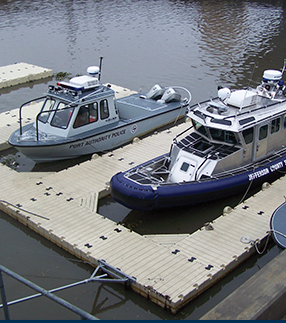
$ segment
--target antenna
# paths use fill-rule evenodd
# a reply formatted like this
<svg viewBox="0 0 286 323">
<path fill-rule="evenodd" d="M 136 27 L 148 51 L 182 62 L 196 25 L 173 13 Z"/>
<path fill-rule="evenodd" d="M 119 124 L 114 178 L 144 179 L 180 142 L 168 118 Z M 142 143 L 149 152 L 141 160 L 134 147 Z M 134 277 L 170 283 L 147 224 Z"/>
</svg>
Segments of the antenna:
<svg viewBox="0 0 286 323">
<path fill-rule="evenodd" d="M 101 76 L 102 64 L 103 57 L 101 55 L 100 59 L 99 68 L 99 75 L 98 80 L 100 81 Z"/>
<path fill-rule="evenodd" d="M 251 76 L 249 80 L 249 83 L 247 88 L 250 88 L 250 84 L 253 78 L 255 68 L 257 67 L 255 63 L 254 64 L 254 65 Z"/>
<path fill-rule="evenodd" d="M 284 65 L 282 71 L 282 76 L 284 72 L 286 67 L 286 59 L 284 59 Z"/>
</svg>

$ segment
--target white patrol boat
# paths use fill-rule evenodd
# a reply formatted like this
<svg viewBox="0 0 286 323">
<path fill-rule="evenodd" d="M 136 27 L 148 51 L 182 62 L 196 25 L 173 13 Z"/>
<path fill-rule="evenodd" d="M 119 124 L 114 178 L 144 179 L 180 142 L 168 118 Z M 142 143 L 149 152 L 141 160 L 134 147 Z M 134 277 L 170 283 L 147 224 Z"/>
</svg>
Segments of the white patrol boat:
<svg viewBox="0 0 286 323">
<path fill-rule="evenodd" d="M 111 197 L 120 203 L 132 209 L 149 210 L 153 209 L 202 203 L 247 191 L 251 187 L 257 186 L 274 179 L 281 175 L 286 168 L 286 90 L 282 77 L 285 67 L 285 62 L 282 72 L 277 70 L 265 70 L 262 83 L 255 89 L 250 88 L 231 91 L 227 88 L 218 88 L 218 98 L 200 103 L 190 108 L 187 114 L 191 121 L 191 126 L 173 140 L 170 152 L 156 158 L 122 173 L 115 174 L 111 180 Z"/>
<path fill-rule="evenodd" d="M 163 88 L 156 83 L 146 95 L 138 93 L 116 99 L 115 94 L 110 85 L 106 86 L 100 83 L 100 67 L 92 66 L 87 69 L 88 75 L 74 77 L 68 82 L 59 82 L 56 87 L 50 85 L 46 96 L 38 99 L 43 101 L 42 108 L 36 116 L 35 122 L 22 126 L 22 110 L 34 100 L 27 102 L 20 107 L 20 128 L 9 137 L 9 144 L 36 162 L 42 162 L 73 158 L 78 156 L 108 151 L 131 141 L 135 137 L 141 136 L 184 116 L 191 100 L 191 95 L 189 91 L 181 87 L 171 87 Z M 182 99 L 182 91 L 187 94 L 188 98 Z"/>
</svg>

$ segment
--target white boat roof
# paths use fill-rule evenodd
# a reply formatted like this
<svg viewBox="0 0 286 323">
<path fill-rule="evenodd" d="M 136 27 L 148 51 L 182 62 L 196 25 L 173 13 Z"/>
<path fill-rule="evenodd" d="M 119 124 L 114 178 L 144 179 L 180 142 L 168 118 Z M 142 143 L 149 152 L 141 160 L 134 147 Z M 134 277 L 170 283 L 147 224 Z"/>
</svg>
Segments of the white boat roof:
<svg viewBox="0 0 286 323">
<path fill-rule="evenodd" d="M 274 93 L 266 93 L 259 87 L 256 89 L 247 89 L 237 90 L 232 92 L 229 99 L 224 103 L 218 98 L 206 101 L 193 106 L 188 113 L 187 116 L 208 127 L 217 128 L 239 132 L 254 125 L 255 124 L 263 122 L 263 120 L 268 120 L 284 112 L 286 113 L 286 99 L 283 95 L 276 97 Z M 271 98 L 271 96 L 276 98 Z"/>
</svg>

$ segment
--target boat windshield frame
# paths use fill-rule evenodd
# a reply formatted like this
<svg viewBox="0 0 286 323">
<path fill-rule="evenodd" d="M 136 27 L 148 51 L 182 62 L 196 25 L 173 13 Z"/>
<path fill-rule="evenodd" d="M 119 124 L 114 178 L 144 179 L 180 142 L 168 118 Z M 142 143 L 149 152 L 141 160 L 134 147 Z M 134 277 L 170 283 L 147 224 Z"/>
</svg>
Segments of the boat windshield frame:
<svg viewBox="0 0 286 323">
<path fill-rule="evenodd" d="M 201 135 L 205 137 L 210 141 L 222 142 L 223 143 L 233 145 L 237 145 L 241 144 L 239 139 L 238 134 L 236 136 L 236 132 L 228 130 L 218 128 L 208 127 L 203 125 L 199 122 L 193 119 L 192 118 L 192 123 L 195 130 Z"/>
<path fill-rule="evenodd" d="M 37 122 L 39 121 L 45 124 L 48 123 L 51 115 L 52 114 L 52 118 L 50 121 L 50 126 L 63 129 L 67 129 L 73 113 L 75 108 L 78 105 L 71 105 L 71 104 L 61 100 L 56 100 L 55 98 L 51 97 L 46 97 L 46 99 L 43 104 L 41 110 L 37 116 L 36 120 Z M 47 106 L 48 103 L 51 103 L 50 106 Z"/>
</svg>

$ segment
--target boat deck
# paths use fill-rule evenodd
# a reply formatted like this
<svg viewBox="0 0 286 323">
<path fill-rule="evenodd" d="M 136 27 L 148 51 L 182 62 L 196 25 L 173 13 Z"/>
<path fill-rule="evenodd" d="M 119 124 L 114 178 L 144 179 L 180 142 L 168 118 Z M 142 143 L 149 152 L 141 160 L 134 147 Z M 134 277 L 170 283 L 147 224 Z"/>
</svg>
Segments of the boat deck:
<svg viewBox="0 0 286 323">
<path fill-rule="evenodd" d="M 95 154 L 92 159 L 81 164 L 56 173 L 18 173 L 3 165 L 0 165 L 0 208 L 5 212 L 44 237 L 81 259 L 85 260 L 93 266 L 97 266 L 98 260 L 102 260 L 114 267 L 119 269 L 127 275 L 137 279 L 132 284 L 133 290 L 159 305 L 176 313 L 186 304 L 227 274 L 255 252 L 255 247 L 250 241 L 261 241 L 267 237 L 270 218 L 275 209 L 285 201 L 285 177 L 282 178 L 232 210 L 228 208 L 223 214 L 210 224 L 203 227 L 192 234 L 142 236 L 104 217 L 97 212 L 97 204 L 99 199 L 109 194 L 109 181 L 116 172 L 127 170 L 133 165 L 141 163 L 169 151 L 170 143 L 175 136 L 186 128 L 186 124 L 181 124 L 132 143 L 101 156 Z M 8 138 L 1 134 L 12 132 L 12 128 L 17 126 L 17 118 L 13 116 L 15 112 L 11 110 L 10 114 L 0 115 L 0 121 L 5 117 L 7 122 L 1 122 L 0 129 L 2 149 Z"/>
</svg>

